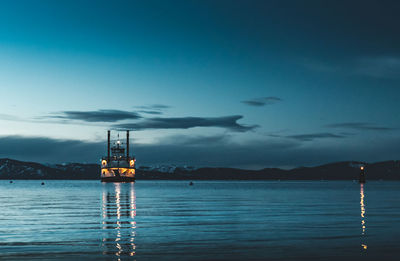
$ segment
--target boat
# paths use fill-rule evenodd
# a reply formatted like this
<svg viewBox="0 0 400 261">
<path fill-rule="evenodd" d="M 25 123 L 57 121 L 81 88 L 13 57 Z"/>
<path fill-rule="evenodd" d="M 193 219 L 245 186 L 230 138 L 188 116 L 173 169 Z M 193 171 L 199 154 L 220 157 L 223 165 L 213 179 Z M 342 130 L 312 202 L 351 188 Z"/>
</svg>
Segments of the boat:
<svg viewBox="0 0 400 261">
<path fill-rule="evenodd" d="M 111 134 L 109 129 L 107 132 L 107 156 L 101 158 L 101 182 L 135 182 L 135 157 L 131 157 L 129 153 L 129 131 L 126 131 L 126 150 L 124 144 L 120 141 L 119 136 L 116 142 L 114 142 L 111 148 Z"/>
</svg>

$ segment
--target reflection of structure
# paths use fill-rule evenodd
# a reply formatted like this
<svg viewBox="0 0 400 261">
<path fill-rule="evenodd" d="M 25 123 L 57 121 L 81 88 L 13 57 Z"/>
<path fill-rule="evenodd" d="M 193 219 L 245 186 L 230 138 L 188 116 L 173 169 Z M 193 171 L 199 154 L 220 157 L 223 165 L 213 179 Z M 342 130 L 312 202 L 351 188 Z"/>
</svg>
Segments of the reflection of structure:
<svg viewBox="0 0 400 261">
<path fill-rule="evenodd" d="M 109 184 L 104 184 L 102 198 L 102 226 L 103 238 L 102 246 L 104 250 L 102 254 L 109 255 L 114 255 L 118 257 L 125 255 L 130 256 L 135 255 L 135 243 L 134 243 L 136 223 L 134 220 L 136 215 L 136 203 L 135 198 L 134 183 L 125 184 L 117 183 Z"/>
<path fill-rule="evenodd" d="M 363 241 L 366 229 L 365 216 L 365 211 L 364 194 L 364 184 L 360 184 L 360 199 L 361 217 L 361 223 L 362 231 L 361 235 L 362 239 L 362 244 L 361 242 L 362 249 L 366 250 L 367 248 L 367 246 Z"/>
</svg>

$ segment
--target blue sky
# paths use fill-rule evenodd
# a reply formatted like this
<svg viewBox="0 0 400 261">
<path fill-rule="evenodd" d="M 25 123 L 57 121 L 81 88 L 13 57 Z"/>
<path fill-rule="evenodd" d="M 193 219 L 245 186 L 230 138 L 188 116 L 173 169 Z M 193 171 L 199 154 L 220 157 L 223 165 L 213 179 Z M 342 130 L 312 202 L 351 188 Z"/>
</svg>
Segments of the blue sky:
<svg viewBox="0 0 400 261">
<path fill-rule="evenodd" d="M 255 168 L 313 165 L 342 160 L 376 161 L 400 158 L 399 145 L 400 52 L 399 19 L 397 15 L 400 5 L 394 1 L 275 1 L 3 1 L 0 13 L 0 87 L 2 94 L 0 117 L 0 156 L 43 162 L 83 161 L 96 163 L 104 152 L 105 130 L 131 128 L 135 136 L 132 149 L 141 164 L 183 164 L 199 166 L 229 166 Z"/>
</svg>

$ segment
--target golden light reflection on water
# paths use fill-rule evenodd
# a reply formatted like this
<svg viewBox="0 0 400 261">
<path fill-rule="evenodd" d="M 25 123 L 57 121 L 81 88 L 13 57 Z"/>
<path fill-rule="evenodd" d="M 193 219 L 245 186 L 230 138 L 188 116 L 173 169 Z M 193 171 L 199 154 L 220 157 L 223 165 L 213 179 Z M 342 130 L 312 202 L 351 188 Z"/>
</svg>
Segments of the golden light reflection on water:
<svg viewBox="0 0 400 261">
<path fill-rule="evenodd" d="M 362 230 L 361 235 L 361 240 L 363 241 L 365 240 L 364 236 L 366 232 L 366 228 L 365 215 L 366 215 L 364 199 L 365 195 L 364 194 L 364 184 L 360 184 L 360 199 L 361 217 L 361 226 Z M 363 243 L 362 241 L 361 246 L 363 250 L 367 250 L 367 245 Z"/>
<path fill-rule="evenodd" d="M 134 183 L 126 184 L 116 183 L 103 184 L 102 201 L 102 227 L 103 237 L 102 241 L 103 253 L 105 255 L 115 255 L 118 259 L 122 256 L 134 256 L 136 247 L 135 244 L 135 234 L 136 224 L 135 220 L 136 212 L 136 203 L 134 187 Z"/>
</svg>

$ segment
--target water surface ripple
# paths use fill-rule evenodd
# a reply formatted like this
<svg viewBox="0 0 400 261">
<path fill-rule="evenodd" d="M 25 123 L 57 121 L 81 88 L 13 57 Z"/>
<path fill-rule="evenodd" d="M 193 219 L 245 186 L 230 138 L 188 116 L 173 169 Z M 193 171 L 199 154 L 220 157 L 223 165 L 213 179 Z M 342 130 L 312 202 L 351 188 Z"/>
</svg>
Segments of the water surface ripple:
<svg viewBox="0 0 400 261">
<path fill-rule="evenodd" d="M 134 183 L 115 183 L 103 184 L 98 181 L 45 181 L 45 186 L 39 181 L 17 180 L 10 184 L 8 180 L 1 180 L 0 187 L 0 259 L 15 260 L 184 260 L 334 260 L 342 259 L 353 260 L 398 259 L 400 244 L 397 240 L 400 230 L 398 226 L 400 219 L 400 182 L 371 181 L 363 185 L 350 181 L 290 181 L 286 182 L 270 181 L 197 181 L 190 187 L 187 181 L 138 181 Z"/>
</svg>

